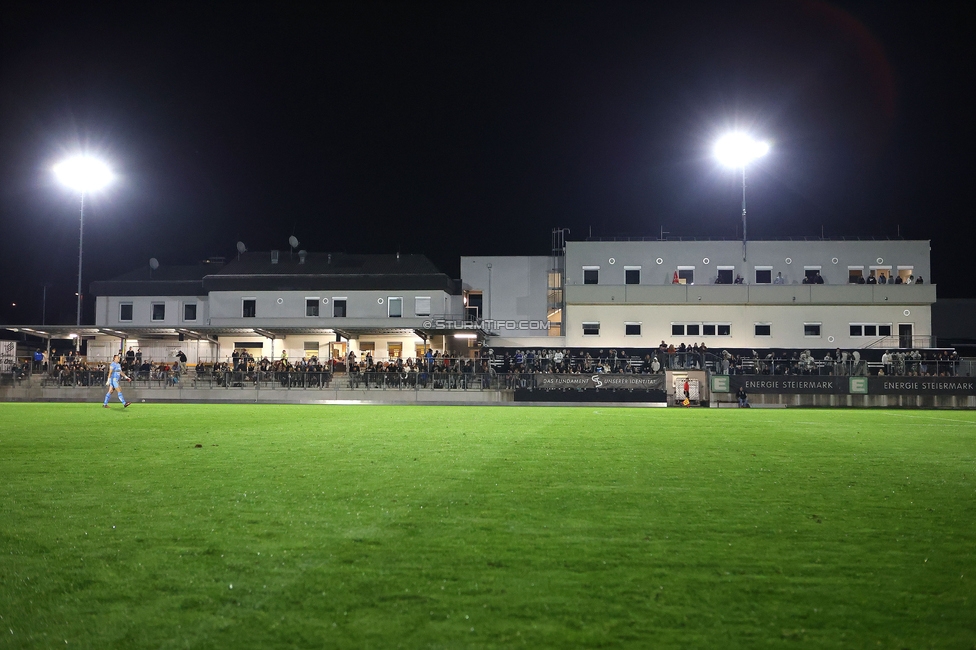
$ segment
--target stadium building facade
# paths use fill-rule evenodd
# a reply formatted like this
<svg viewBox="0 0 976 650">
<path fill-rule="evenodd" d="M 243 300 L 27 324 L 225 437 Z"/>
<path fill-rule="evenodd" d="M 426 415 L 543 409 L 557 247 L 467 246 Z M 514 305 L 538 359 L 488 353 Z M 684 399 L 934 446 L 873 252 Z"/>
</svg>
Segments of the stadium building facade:
<svg viewBox="0 0 976 650">
<path fill-rule="evenodd" d="M 225 264 L 222 259 L 194 266 L 146 268 L 90 285 L 96 300 L 96 323 L 89 327 L 19 328 L 25 332 L 61 339 L 69 330 L 86 339 L 89 359 L 107 359 L 122 346 L 139 346 L 146 358 L 168 359 L 182 349 L 192 363 L 227 359 L 234 349 L 246 348 L 256 358 L 344 358 L 351 352 L 380 360 L 421 355 L 427 347 L 468 356 L 484 345 L 495 348 L 648 349 L 666 343 L 704 344 L 711 349 L 811 349 L 924 348 L 933 346 L 931 310 L 937 287 L 930 283 L 929 241 L 885 240 L 858 241 L 802 240 L 749 242 L 747 257 L 740 241 L 564 241 L 556 230 L 550 256 L 460 257 L 461 279 L 452 279 L 422 255 L 354 255 L 339 253 L 247 252 Z"/>
</svg>

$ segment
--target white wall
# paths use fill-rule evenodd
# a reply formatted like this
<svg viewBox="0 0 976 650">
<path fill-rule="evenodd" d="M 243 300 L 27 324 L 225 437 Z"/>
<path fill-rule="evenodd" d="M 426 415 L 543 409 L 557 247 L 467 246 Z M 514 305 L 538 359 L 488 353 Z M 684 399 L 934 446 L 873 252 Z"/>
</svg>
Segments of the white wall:
<svg viewBox="0 0 976 650">
<path fill-rule="evenodd" d="M 927 305 L 884 305 L 651 305 L 574 305 L 569 311 L 566 345 L 570 347 L 655 347 L 662 341 L 677 344 L 683 342 L 687 345 L 704 342 L 709 348 L 733 347 L 844 348 L 864 348 L 877 341 L 878 337 L 850 337 L 850 323 L 891 323 L 893 335 L 897 335 L 900 323 L 913 323 L 915 337 L 931 335 L 931 308 Z M 731 336 L 671 336 L 671 322 L 731 323 Z M 600 322 L 600 336 L 582 336 L 582 322 Z M 817 338 L 804 336 L 804 323 L 821 323 L 821 336 Z M 641 336 L 625 336 L 624 322 L 641 322 Z M 755 336 L 755 323 L 771 323 L 771 336 Z"/>
<path fill-rule="evenodd" d="M 101 296 L 96 298 L 95 325 L 111 327 L 182 327 L 189 328 L 207 325 L 209 317 L 208 301 L 207 297 L 193 296 L 165 296 L 161 297 L 141 296 L 124 297 L 114 296 Z M 121 303 L 133 303 L 133 321 L 124 321 L 119 320 Z M 165 319 L 158 321 L 153 321 L 150 316 L 153 303 L 163 303 L 165 307 Z M 197 307 L 197 318 L 192 321 L 183 320 L 185 303 L 195 303 Z"/>
<path fill-rule="evenodd" d="M 890 265 L 894 272 L 900 264 L 914 266 L 914 275 L 923 277 L 927 283 L 932 283 L 929 242 L 916 240 L 838 241 L 810 241 L 757 241 L 748 243 L 747 261 L 743 261 L 742 242 L 732 241 L 571 242 L 567 242 L 566 255 L 567 284 L 583 284 L 583 266 L 599 266 L 599 284 L 623 285 L 625 266 L 641 266 L 641 284 L 670 284 L 678 266 L 695 266 L 695 284 L 714 284 L 720 266 L 733 266 L 733 276 L 739 273 L 749 285 L 755 281 L 755 266 L 771 266 L 773 278 L 781 271 L 787 283 L 802 283 L 805 266 L 820 266 L 822 276 L 828 284 L 848 284 L 848 266 L 863 266 L 867 276 L 871 266 Z"/>
<path fill-rule="evenodd" d="M 541 256 L 485 256 L 485 257 L 461 257 L 461 277 L 464 289 L 470 291 L 481 291 L 483 295 L 484 311 L 483 318 L 494 320 L 497 326 L 490 328 L 504 338 L 538 337 L 540 333 L 538 328 L 519 327 L 519 323 L 526 321 L 545 322 L 547 318 L 547 287 L 550 258 Z"/>
</svg>

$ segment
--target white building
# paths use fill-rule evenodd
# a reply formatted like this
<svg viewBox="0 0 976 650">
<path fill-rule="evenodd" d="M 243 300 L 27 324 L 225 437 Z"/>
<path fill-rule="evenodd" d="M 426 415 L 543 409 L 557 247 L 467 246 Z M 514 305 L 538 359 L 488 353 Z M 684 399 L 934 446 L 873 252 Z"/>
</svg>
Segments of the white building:
<svg viewBox="0 0 976 650">
<path fill-rule="evenodd" d="M 552 257 L 462 258 L 462 281 L 467 292 L 489 292 L 495 320 L 543 318 L 562 325 L 562 331 L 550 329 L 544 339 L 531 332 L 502 330 L 490 326 L 489 346 L 596 348 L 653 348 L 663 341 L 676 344 L 704 343 L 710 348 L 818 348 L 927 347 L 931 345 L 931 306 L 936 300 L 936 286 L 930 283 L 929 242 L 896 240 L 858 241 L 750 241 L 745 261 L 741 241 L 599 241 L 567 242 L 562 256 L 558 251 Z M 490 259 L 492 277 L 485 273 Z"/>
</svg>

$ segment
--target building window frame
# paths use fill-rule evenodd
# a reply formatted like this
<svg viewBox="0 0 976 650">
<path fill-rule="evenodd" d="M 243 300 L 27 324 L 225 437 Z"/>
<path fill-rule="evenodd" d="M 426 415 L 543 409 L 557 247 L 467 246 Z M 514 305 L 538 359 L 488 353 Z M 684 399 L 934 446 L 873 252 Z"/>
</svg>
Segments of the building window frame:
<svg viewBox="0 0 976 650">
<path fill-rule="evenodd" d="M 675 272 L 678 278 L 678 284 L 693 285 L 694 283 L 695 266 L 688 266 L 678 265 Z"/>
<path fill-rule="evenodd" d="M 583 276 L 583 284 L 588 285 L 599 285 L 599 276 L 600 266 L 582 266 Z"/>
<path fill-rule="evenodd" d="M 722 265 L 716 267 L 717 275 L 716 280 L 716 284 L 734 284 L 735 276 L 735 267 L 733 266 Z"/>
<path fill-rule="evenodd" d="M 305 298 L 305 317 L 319 318 L 320 314 L 320 296 L 311 297 L 307 296 Z"/>
<path fill-rule="evenodd" d="M 198 318 L 198 302 L 184 302 L 183 305 L 183 322 L 196 322 Z M 192 317 L 188 317 L 188 309 L 192 308 Z"/>
<path fill-rule="evenodd" d="M 625 336 L 642 336 L 642 322 L 625 322 Z"/>
<path fill-rule="evenodd" d="M 600 335 L 600 322 L 587 321 L 581 323 L 583 335 L 585 337 L 591 336 L 596 337 Z"/>
<path fill-rule="evenodd" d="M 804 337 L 809 338 L 822 338 L 822 322 L 803 322 L 804 332 Z"/>
<path fill-rule="evenodd" d="M 388 314 L 388 318 L 402 318 L 403 314 L 403 296 L 392 296 L 387 298 Z"/>
<path fill-rule="evenodd" d="M 348 298 L 343 296 L 332 298 L 333 313 L 332 318 L 347 318 L 347 304 Z"/>
<path fill-rule="evenodd" d="M 641 284 L 642 266 L 624 266 L 625 280 L 625 285 L 637 285 Z"/>
<path fill-rule="evenodd" d="M 256 318 L 256 297 L 242 297 L 242 318 Z"/>
<path fill-rule="evenodd" d="M 754 337 L 761 338 L 769 338 L 772 336 L 771 331 L 772 322 L 755 322 L 754 325 Z"/>
<path fill-rule="evenodd" d="M 156 322 L 165 321 L 165 302 L 152 302 L 150 307 L 151 321 Z"/>
<path fill-rule="evenodd" d="M 758 265 L 754 267 L 754 278 L 755 284 L 773 284 L 773 275 L 772 277 L 773 266 L 760 266 Z M 768 280 L 764 279 L 760 279 L 760 273 L 768 274 Z"/>
<path fill-rule="evenodd" d="M 419 317 L 424 316 L 431 316 L 431 303 L 432 301 L 430 296 L 415 296 L 415 315 Z M 424 304 L 426 304 L 426 308 L 424 308 Z"/>
<path fill-rule="evenodd" d="M 132 302 L 121 302 L 119 305 L 119 322 L 133 322 L 133 314 L 134 310 Z M 125 308 L 128 307 L 128 318 L 125 317 Z"/>
</svg>

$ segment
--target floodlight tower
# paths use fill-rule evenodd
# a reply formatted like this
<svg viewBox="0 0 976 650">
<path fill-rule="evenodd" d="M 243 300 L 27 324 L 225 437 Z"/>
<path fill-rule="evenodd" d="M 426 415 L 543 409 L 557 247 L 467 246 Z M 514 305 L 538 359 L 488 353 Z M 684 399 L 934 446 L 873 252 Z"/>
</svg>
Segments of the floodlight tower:
<svg viewBox="0 0 976 650">
<path fill-rule="evenodd" d="M 56 165 L 53 170 L 56 176 L 61 183 L 80 194 L 80 217 L 77 304 L 77 314 L 76 325 L 81 326 L 82 285 L 83 234 L 84 220 L 84 202 L 86 193 L 97 191 L 112 181 L 114 177 L 107 165 L 103 162 L 84 155 L 79 155 L 67 159 Z"/>
<path fill-rule="evenodd" d="M 734 168 L 741 168 L 742 174 L 742 208 L 743 260 L 746 261 L 747 245 L 746 176 L 746 165 L 754 160 L 766 155 L 770 148 L 768 143 L 755 140 L 746 134 L 735 132 L 726 135 L 719 139 L 715 146 L 714 153 L 719 162 L 726 166 Z"/>
</svg>

